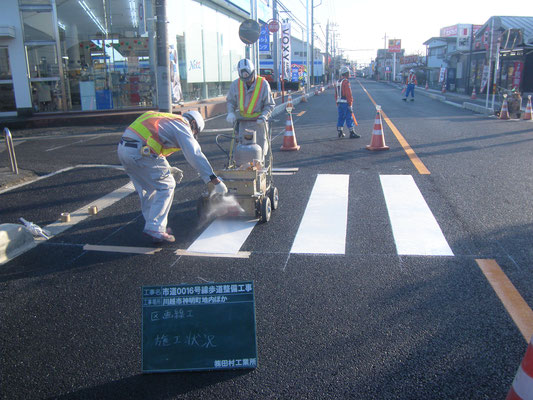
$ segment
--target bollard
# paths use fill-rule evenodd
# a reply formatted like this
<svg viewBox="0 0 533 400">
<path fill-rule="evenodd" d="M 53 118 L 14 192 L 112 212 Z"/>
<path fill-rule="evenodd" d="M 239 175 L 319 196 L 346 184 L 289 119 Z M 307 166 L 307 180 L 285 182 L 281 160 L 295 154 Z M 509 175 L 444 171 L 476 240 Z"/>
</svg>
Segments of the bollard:
<svg viewBox="0 0 533 400">
<path fill-rule="evenodd" d="M 11 167 L 12 172 L 13 172 L 18 175 L 19 172 L 15 154 L 14 146 L 12 136 L 10 130 L 6 127 L 4 129 L 6 145 L 9 155 Z"/>
</svg>

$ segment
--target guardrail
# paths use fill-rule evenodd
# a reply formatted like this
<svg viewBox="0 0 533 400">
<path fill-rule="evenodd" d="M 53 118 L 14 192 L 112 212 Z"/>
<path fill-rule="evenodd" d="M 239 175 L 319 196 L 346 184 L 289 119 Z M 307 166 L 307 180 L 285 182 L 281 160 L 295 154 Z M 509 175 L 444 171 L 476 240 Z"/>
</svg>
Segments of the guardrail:
<svg viewBox="0 0 533 400">
<path fill-rule="evenodd" d="M 8 128 L 4 128 L 5 137 L 6 145 L 9 155 L 11 167 L 12 172 L 18 175 L 19 172 L 18 169 L 14 147 L 12 136 L 10 131 Z"/>
</svg>

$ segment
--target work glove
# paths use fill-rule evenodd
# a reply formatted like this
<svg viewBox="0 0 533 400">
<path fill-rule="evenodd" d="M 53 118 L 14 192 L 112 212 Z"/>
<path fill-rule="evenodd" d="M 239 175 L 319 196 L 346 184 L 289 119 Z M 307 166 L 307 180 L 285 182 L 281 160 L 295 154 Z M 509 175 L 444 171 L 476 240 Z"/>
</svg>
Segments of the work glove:
<svg viewBox="0 0 533 400">
<path fill-rule="evenodd" d="M 214 185 L 214 189 L 213 194 L 215 194 L 224 195 L 228 193 L 228 190 L 226 186 L 219 177 L 220 182 L 218 184 Z"/>
<path fill-rule="evenodd" d="M 353 106 L 349 106 L 348 109 L 349 112 L 352 113 L 353 113 Z"/>
<path fill-rule="evenodd" d="M 256 121 L 258 125 L 262 125 L 266 123 L 266 118 L 263 116 L 259 116 L 261 117 L 258 117 L 257 121 Z"/>
<path fill-rule="evenodd" d="M 234 113 L 228 113 L 227 116 L 226 120 L 228 123 L 233 125 L 235 123 L 236 119 L 236 117 Z"/>
<path fill-rule="evenodd" d="M 170 167 L 170 171 L 172 175 L 173 175 L 176 182 L 178 184 L 180 183 L 183 177 L 183 171 L 180 169 L 176 167 Z"/>
</svg>

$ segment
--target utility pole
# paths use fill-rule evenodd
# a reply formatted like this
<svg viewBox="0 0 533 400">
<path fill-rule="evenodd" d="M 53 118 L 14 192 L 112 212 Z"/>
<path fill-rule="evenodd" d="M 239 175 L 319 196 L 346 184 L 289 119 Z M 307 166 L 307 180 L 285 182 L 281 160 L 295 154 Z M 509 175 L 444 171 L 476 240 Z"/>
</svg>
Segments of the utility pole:
<svg viewBox="0 0 533 400">
<path fill-rule="evenodd" d="M 326 60 L 325 71 L 327 72 L 326 77 L 327 82 L 325 83 L 329 83 L 331 82 L 329 74 L 329 19 L 327 20 L 326 31 Z"/>
<path fill-rule="evenodd" d="M 314 83 L 314 0 L 311 0 L 311 66 L 310 73 L 310 75 L 308 70 L 308 80 L 310 80 Z"/>
<path fill-rule="evenodd" d="M 309 27 L 309 0 L 306 0 L 306 35 L 307 33 L 306 42 L 306 61 L 307 75 L 308 75 L 306 84 L 306 88 L 309 93 L 310 90 L 309 73 L 310 67 L 309 62 L 310 58 L 310 54 L 309 35 L 310 34 Z"/>
<path fill-rule="evenodd" d="M 278 31 L 273 33 L 273 47 L 272 52 L 273 52 L 272 56 L 273 62 L 273 72 L 274 78 L 276 82 L 276 86 L 278 91 L 281 89 L 280 84 L 278 65 L 279 61 L 278 56 Z M 277 7 L 278 5 L 277 0 L 273 0 L 273 20 L 278 20 L 278 15 Z"/>
<path fill-rule="evenodd" d="M 158 106 L 160 111 L 172 113 L 172 109 L 169 71 L 170 73 L 170 65 L 167 28 L 166 5 L 166 0 L 156 0 L 155 3 L 156 19 L 157 17 L 156 26 L 157 66 L 157 79 L 156 81 L 158 97 Z"/>
</svg>

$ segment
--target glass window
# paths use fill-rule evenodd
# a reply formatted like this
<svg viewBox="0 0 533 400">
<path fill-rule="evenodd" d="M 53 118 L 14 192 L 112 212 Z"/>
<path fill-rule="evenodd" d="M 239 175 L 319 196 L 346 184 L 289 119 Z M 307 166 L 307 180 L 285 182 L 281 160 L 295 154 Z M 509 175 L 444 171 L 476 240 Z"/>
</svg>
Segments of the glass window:
<svg viewBox="0 0 533 400">
<path fill-rule="evenodd" d="M 48 11 L 43 12 L 35 11 L 21 11 L 24 27 L 24 41 L 55 41 L 54 28 L 52 17 L 52 13 Z"/>
<path fill-rule="evenodd" d="M 9 61 L 8 52 L 8 48 L 4 47 L 0 47 L 0 80 L 11 80 L 12 76 Z"/>
<path fill-rule="evenodd" d="M 50 0 L 19 0 L 19 5 L 50 5 Z"/>
<path fill-rule="evenodd" d="M 31 78 L 56 77 L 59 76 L 59 69 L 57 61 L 58 58 L 55 45 L 30 45 L 26 47 L 30 77 Z"/>
<path fill-rule="evenodd" d="M 32 98 L 33 107 L 35 112 L 49 112 L 58 111 L 63 109 L 61 96 L 60 83 L 57 79 L 52 81 L 37 81 L 31 82 Z"/>
</svg>

